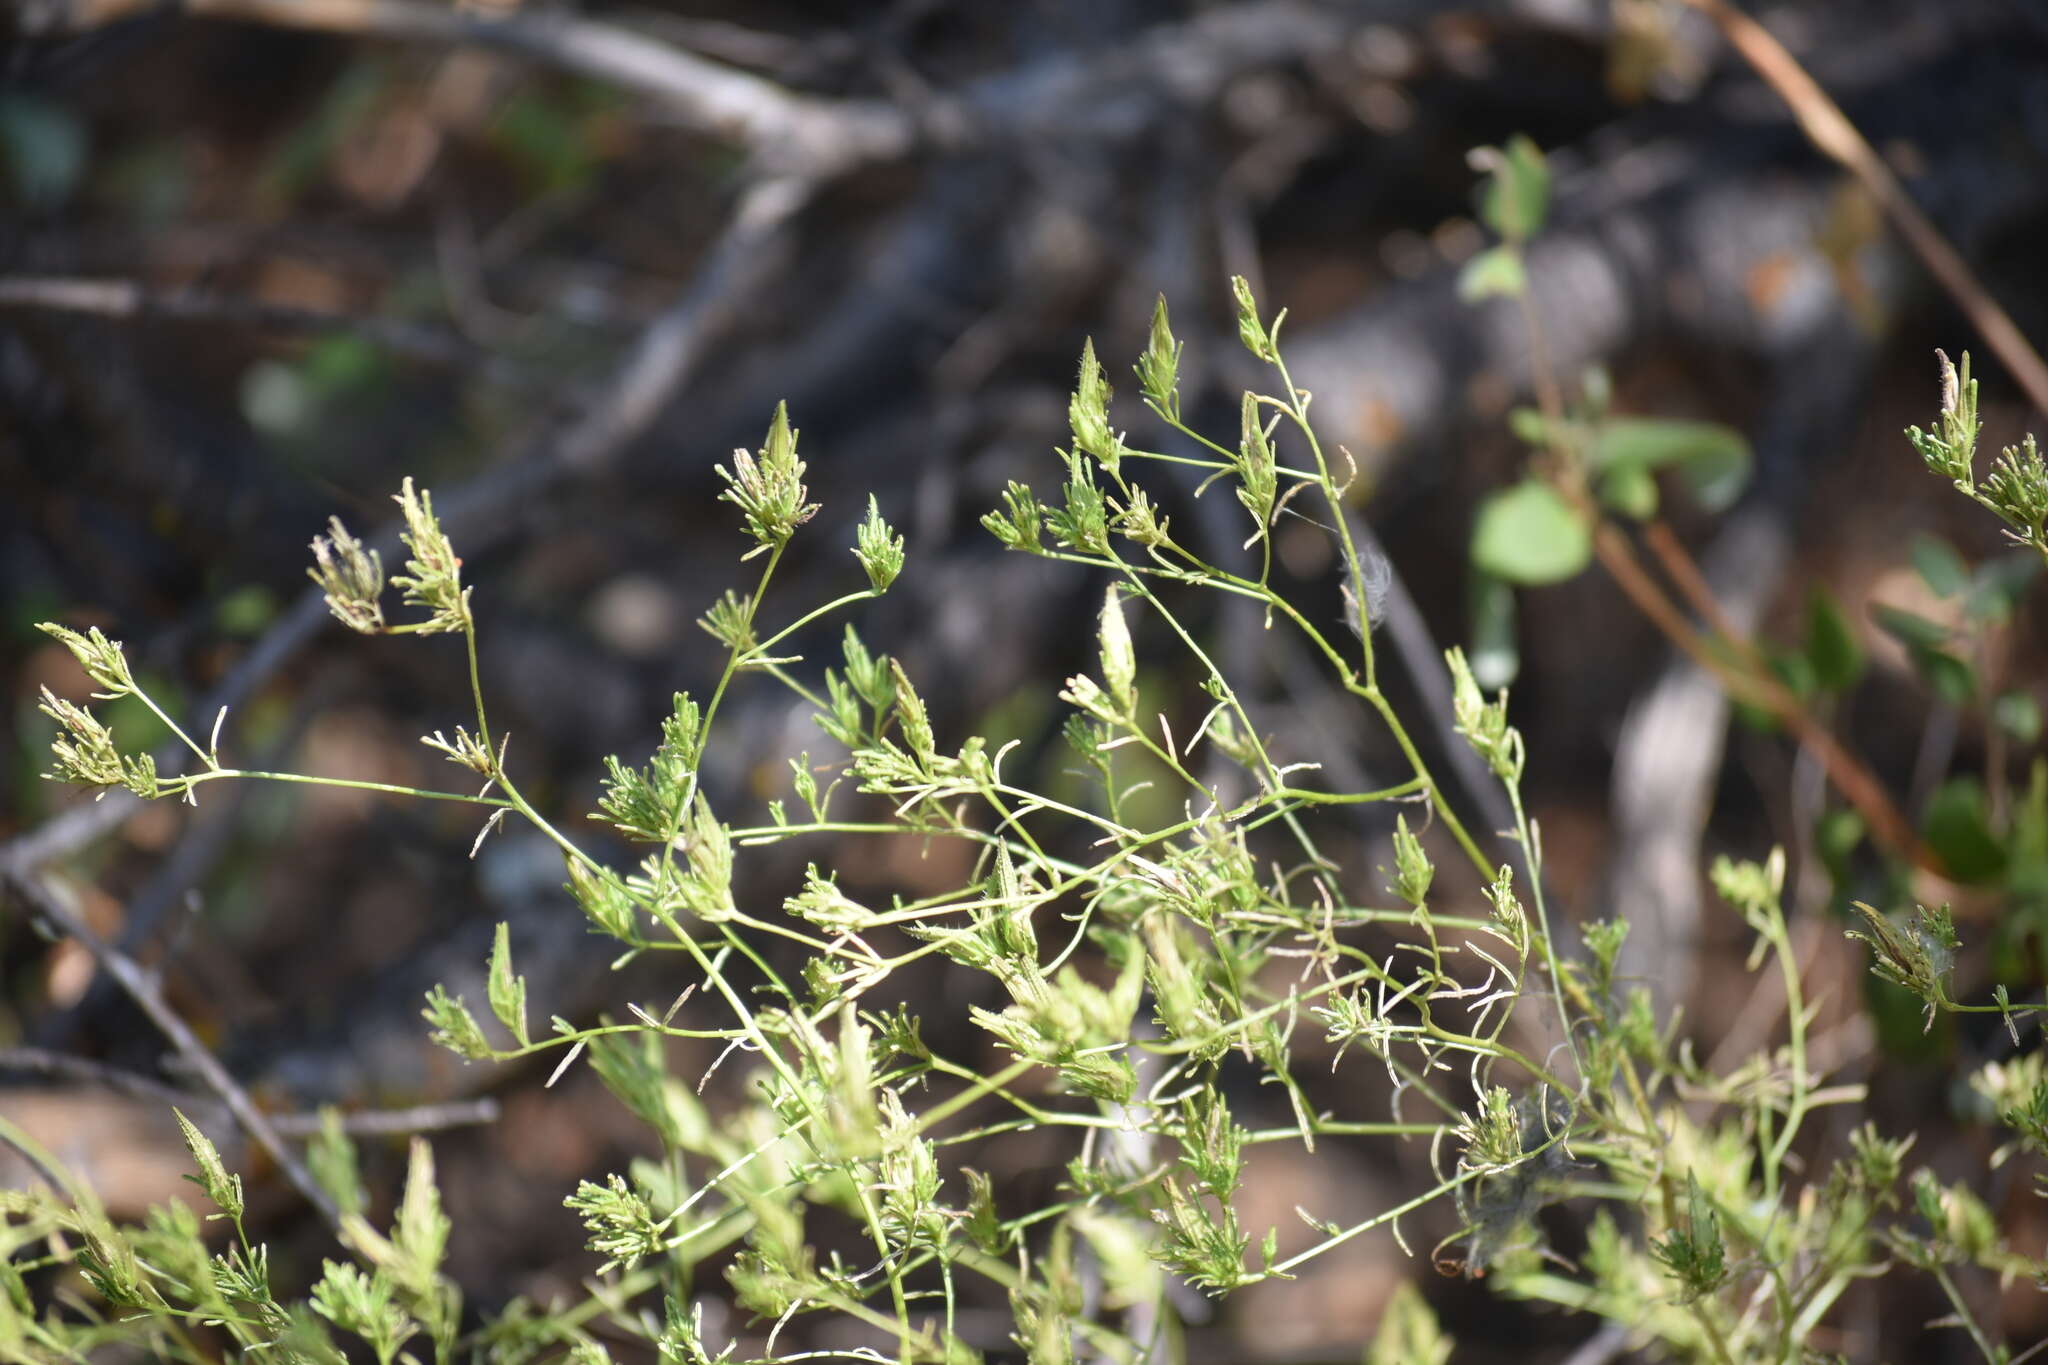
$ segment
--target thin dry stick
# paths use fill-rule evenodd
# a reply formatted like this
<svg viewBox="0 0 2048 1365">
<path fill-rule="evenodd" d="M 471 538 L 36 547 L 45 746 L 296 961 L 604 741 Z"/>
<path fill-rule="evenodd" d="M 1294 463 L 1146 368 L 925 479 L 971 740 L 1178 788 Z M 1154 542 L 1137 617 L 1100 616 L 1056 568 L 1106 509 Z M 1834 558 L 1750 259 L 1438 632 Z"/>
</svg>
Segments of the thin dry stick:
<svg viewBox="0 0 2048 1365">
<path fill-rule="evenodd" d="M 1594 549 L 1602 564 L 1639 610 L 1694 662 L 1718 679 L 1730 695 L 1773 713 L 1820 760 L 1830 779 L 1865 819 L 1877 841 L 1896 855 L 1927 869 L 1940 871 L 1940 860 L 1920 840 L 1879 781 L 1767 670 L 1759 653 L 1744 635 L 1733 629 L 1696 564 L 1661 524 L 1653 525 L 1650 542 L 1682 590 L 1720 638 L 1743 657 L 1745 671 L 1736 670 L 1714 650 L 1643 569 L 1627 537 L 1602 515 L 1578 478 L 1570 478 L 1560 490 L 1592 522 Z M 1524 290 L 1520 306 L 1530 341 L 1532 376 L 1551 433 L 1562 431 L 1563 401 L 1548 363 L 1544 331 L 1532 301 Z M 1554 433 L 1552 447 L 1564 472 L 1575 469 L 1570 453 Z"/>
<path fill-rule="evenodd" d="M 1831 731 L 1806 708 L 1802 700 L 1768 671 L 1769 664 L 1752 640 L 1732 626 L 1690 554 L 1662 522 L 1651 522 L 1644 536 L 1660 563 L 1688 601 L 1726 645 L 1738 652 L 1763 693 L 1762 703 L 1793 731 L 1800 741 L 1820 759 L 1831 781 L 1870 819 L 1874 829 L 1888 830 L 1887 844 L 1933 871 L 1937 860 L 1912 832 L 1910 823 L 1870 771 L 1838 744 Z"/>
<path fill-rule="evenodd" d="M 1940 870 L 1940 860 L 1921 842 L 1880 783 L 1766 668 L 1746 637 L 1732 629 L 1701 572 L 1668 531 L 1650 541 L 1682 589 L 1720 637 L 1745 657 L 1746 671 L 1738 671 L 1714 650 L 1643 569 L 1627 537 L 1602 515 L 1578 477 L 1568 477 L 1559 490 L 1592 522 L 1595 555 L 1640 611 L 1699 666 L 1718 679 L 1731 696 L 1768 710 L 1792 731 L 1796 739 L 1815 754 L 1837 788 L 1863 816 L 1877 841 L 1896 855 L 1927 869 Z M 1532 374 L 1561 469 L 1569 474 L 1576 466 L 1562 440 L 1563 399 L 1549 368 L 1544 331 L 1532 301 L 1524 290 L 1520 306 L 1530 342 Z"/>
<path fill-rule="evenodd" d="M 322 32 L 493 47 L 525 55 L 659 100 L 671 118 L 696 132 L 748 147 L 760 168 L 815 178 L 833 176 L 867 161 L 898 159 L 913 149 L 921 130 L 905 110 L 873 99 L 833 100 L 809 96 L 610 23 L 552 9 L 468 9 L 420 0 L 174 0 L 169 7 L 193 16 Z M 157 0 L 22 0 L 21 28 L 30 35 L 85 31 L 164 6 Z"/>
<path fill-rule="evenodd" d="M 442 521 L 472 554 L 497 543 L 517 526 L 516 509 L 562 482 L 593 478 L 649 427 L 759 288 L 779 267 L 789 224 L 813 187 L 805 181 L 765 180 L 748 188 L 720 239 L 670 305 L 648 325 L 580 416 L 442 498 Z M 311 586 L 267 630 L 193 713 L 209 718 L 225 707 L 238 706 L 309 642 L 331 620 L 320 588 Z M 133 794 L 121 789 L 63 811 L 0 847 L 0 873 L 26 873 L 73 852 L 118 827 L 143 805 Z M 384 555 L 397 550 L 401 523 L 389 522 L 369 543 Z M 168 749 L 158 761 L 175 774 L 185 755 Z"/>
<path fill-rule="evenodd" d="M 172 1008 L 140 965 L 108 944 L 35 878 L 8 867 L 0 867 L 0 881 L 33 912 L 85 946 L 101 968 L 112 976 L 181 1054 L 248 1136 L 268 1153 L 287 1177 L 330 1224 L 338 1226 L 339 1211 L 253 1101 Z"/>
<path fill-rule="evenodd" d="M 1691 555 L 1663 521 L 1655 520 L 1644 526 L 1644 538 L 1661 566 L 1685 599 L 1721 640 L 1741 653 L 1752 671 L 1762 671 L 1768 662 L 1747 634 L 1736 629 L 1723 610 L 1713 590 Z"/>
<path fill-rule="evenodd" d="M 119 1093 L 168 1104 L 217 1109 L 223 1107 L 211 1098 L 87 1058 L 34 1047 L 0 1047 L 0 1070 L 66 1077 Z M 383 1110 L 352 1111 L 338 1116 L 342 1131 L 353 1135 L 376 1136 L 400 1135 L 493 1123 L 501 1114 L 497 1101 L 485 1098 Z M 322 1115 L 310 1113 L 287 1113 L 268 1116 L 280 1135 L 297 1138 L 308 1137 L 322 1130 Z"/>
<path fill-rule="evenodd" d="M 1708 15 L 1750 66 L 1785 101 L 1811 142 L 1854 174 L 1897 225 L 1908 244 L 1964 313 L 2038 409 L 2048 413 L 2048 366 L 1935 225 L 1922 213 L 1881 157 L 1800 63 L 1769 31 L 1725 0 L 1686 0 L 1690 5 Z"/>
<path fill-rule="evenodd" d="M 501 1107 L 495 1099 L 487 1098 L 418 1105 L 399 1109 L 358 1111 L 340 1114 L 341 1131 L 354 1136 L 399 1136 L 495 1123 L 501 1117 Z M 277 1116 L 274 1121 L 280 1131 L 287 1134 L 311 1136 L 320 1130 L 323 1120 L 316 1114 L 297 1113 Z"/>
<path fill-rule="evenodd" d="M 24 1136 L 16 1136 L 18 1131 L 4 1121 L 0 1121 L 0 1146 L 12 1150 L 44 1179 L 51 1190 L 69 1195 L 74 1189 L 63 1172 L 52 1164 L 46 1155 L 33 1146 Z"/>
<path fill-rule="evenodd" d="M 1695 662 L 1719 679 L 1731 696 L 1769 712 L 1789 728 L 1798 742 L 1814 753 L 1835 786 L 1864 818 L 1876 840 L 1894 854 L 1924 868 L 1940 871 L 1940 860 L 1923 844 L 1876 777 L 1803 707 L 1796 696 L 1771 676 L 1732 669 L 1647 574 L 1624 534 L 1604 519 L 1595 524 L 1594 549 L 1606 569 L 1641 612 Z"/>
</svg>

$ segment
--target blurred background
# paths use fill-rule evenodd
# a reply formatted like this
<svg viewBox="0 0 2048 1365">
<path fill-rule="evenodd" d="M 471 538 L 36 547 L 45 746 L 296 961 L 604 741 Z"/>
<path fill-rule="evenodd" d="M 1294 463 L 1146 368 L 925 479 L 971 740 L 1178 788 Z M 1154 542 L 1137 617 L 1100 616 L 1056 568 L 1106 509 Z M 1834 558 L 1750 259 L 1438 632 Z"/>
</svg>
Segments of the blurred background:
<svg viewBox="0 0 2048 1365">
<path fill-rule="evenodd" d="M 417 1002 L 434 980 L 477 997 L 493 924 L 510 920 L 539 1011 L 580 1019 L 662 980 L 620 981 L 565 895 L 553 851 L 515 832 L 469 856 L 473 817 L 354 793 L 219 783 L 193 809 L 90 797 L 49 782 L 40 686 L 83 701 L 90 685 L 34 622 L 102 626 L 196 730 L 230 704 L 222 746 L 240 765 L 437 786 L 446 774 L 415 739 L 468 716 L 459 645 L 347 636 L 306 593 L 307 543 L 330 516 L 387 535 L 401 477 L 432 487 L 475 590 L 490 708 L 529 791 L 566 824 L 594 805 L 604 754 L 643 761 L 675 689 L 707 690 L 723 659 L 694 622 L 738 576 L 743 540 L 713 472 L 787 399 L 821 513 L 794 545 L 780 600 L 808 605 L 861 585 L 848 547 L 870 491 L 908 538 L 910 571 L 858 624 L 922 680 L 942 735 L 1018 738 L 1043 781 L 1061 781 L 1059 679 L 1085 665 L 1102 585 L 1078 570 L 1000 553 L 978 523 L 1010 479 L 1053 486 L 1077 355 L 1092 335 L 1134 445 L 1175 449 L 1138 406 L 1129 369 L 1161 295 L 1187 348 L 1181 388 L 1194 425 L 1233 441 L 1240 387 L 1262 381 L 1236 340 L 1227 277 L 1250 278 L 1331 441 L 1355 456 L 1354 504 L 1398 574 L 1389 623 L 1403 703 L 1428 707 L 1437 650 L 1473 638 L 1472 514 L 1528 457 L 1507 423 L 1532 387 L 1527 334 L 1512 303 L 1461 300 L 1459 269 L 1485 246 L 1469 150 L 1525 133 L 1551 157 L 1554 206 L 1529 259 L 1532 295 L 1561 384 L 1604 368 L 1619 412 L 1725 422 L 1753 443 L 1756 477 L 1735 509 L 1710 515 L 1673 490 L 1663 513 L 1736 623 L 1796 647 L 1817 588 L 1837 602 L 1868 668 L 1825 717 L 1917 820 L 1962 776 L 1998 792 L 2027 769 L 1970 698 L 1935 691 L 1870 617 L 1874 601 L 1941 618 L 1916 557 L 1938 536 L 1972 566 L 2002 552 L 1995 523 L 1929 478 L 1899 433 L 1936 415 L 1935 347 L 1976 350 L 1990 448 L 2043 426 L 1855 182 L 1819 154 L 1702 16 L 1665 0 L 1076 0 L 443 5 L 440 0 L 14 0 L 0 62 L 0 639 L 0 857 L 53 875 L 96 931 L 159 974 L 167 996 L 265 1105 L 281 1112 L 503 1099 L 499 1122 L 437 1137 L 460 1277 L 478 1302 L 570 1292 L 593 1265 L 561 1194 L 637 1150 L 644 1133 L 588 1076 L 465 1066 L 426 1046 Z M 1626 914 L 1635 962 L 1704 1056 L 1762 1042 L 1741 924 L 1701 892 L 1702 858 L 1786 847 L 1839 1074 L 1873 1081 L 1872 1118 L 1923 1132 L 1922 1159 L 1989 1146 L 1955 1122 L 1954 1075 L 2000 1046 L 1867 1001 L 1862 947 L 1841 941 L 1841 904 L 1885 876 L 1866 847 L 1822 838 L 1839 803 L 1795 744 L 1731 710 L 1598 571 L 1523 594 L 1506 639 L 1554 889 L 1572 918 Z M 2025 333 L 2048 331 L 2048 11 L 2030 0 L 1795 0 L 1751 7 L 1848 112 Z M 188 1086 L 161 1038 L 75 943 L 51 941 L 11 904 L 0 920 L 0 1107 L 92 1178 L 121 1215 L 176 1192 L 185 1160 L 152 1086 Z M 1304 1276 L 1228 1302 L 1191 1337 L 1198 1360 L 1354 1360 L 1395 1282 L 1417 1274 L 1473 1350 L 1565 1360 L 1592 1325 L 1514 1309 L 1365 1237 Z M 1402 777 L 1385 736 L 1253 615 L 1214 607 L 1200 624 L 1275 731 L 1346 783 Z M 1428 1169 L 1426 1151 L 1380 1147 L 1267 1157 L 1243 1195 L 1246 1224 L 1373 1213 Z M 763 679 L 735 697 L 712 788 L 729 820 L 788 794 L 787 755 L 825 748 L 803 709 Z M 1175 526 L 1228 563 L 1245 536 L 1235 501 L 1165 476 L 1151 484 Z M 1982 692 L 2037 693 L 2039 624 L 2024 608 L 1978 641 Z M 1339 576 L 1323 532 L 1295 521 L 1278 536 L 1280 571 L 1307 607 L 1339 618 Z M 2041 982 L 2039 910 L 2005 897 L 1979 910 L 2014 993 Z M 1940 1304 L 1851 1300 L 1844 1349 L 1917 1332 Z M 860 883 L 913 895 L 962 869 L 847 848 Z M 276 1237 L 320 1246 L 294 1195 L 247 1154 Z M 2015 1341 L 2048 1325 L 2030 1288 L 1972 1287 Z M 1344 853 L 1363 886 L 1390 856 L 1376 817 Z M 1049 1187 L 1063 1158 L 1019 1143 L 1003 1175 Z M 165 735 L 126 703 L 107 710 L 125 744 Z M 2015 1180 L 2006 1231 L 2025 1240 L 2038 1206 Z M 822 668 L 838 628 L 800 642 Z"/>
</svg>

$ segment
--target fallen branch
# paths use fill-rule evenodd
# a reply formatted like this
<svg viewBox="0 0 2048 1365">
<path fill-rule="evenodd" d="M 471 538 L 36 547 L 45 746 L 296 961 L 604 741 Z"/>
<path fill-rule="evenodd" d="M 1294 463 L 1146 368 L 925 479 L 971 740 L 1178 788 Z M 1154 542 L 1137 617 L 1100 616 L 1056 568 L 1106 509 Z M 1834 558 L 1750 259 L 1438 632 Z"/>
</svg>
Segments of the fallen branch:
<svg viewBox="0 0 2048 1365">
<path fill-rule="evenodd" d="M 154 981 L 135 960 L 113 949 L 39 879 L 10 867 L 0 866 L 0 883 L 35 916 L 83 945 L 101 969 L 111 975 L 211 1090 L 245 1134 L 271 1157 L 297 1190 L 321 1213 L 330 1225 L 339 1226 L 338 1210 L 285 1142 L 275 1126 L 166 1001 Z"/>
<path fill-rule="evenodd" d="M 1298 0 L 1266 0 L 1210 10 L 1179 23 L 1158 24 L 1122 43 L 1026 63 L 909 104 L 874 98 L 828 98 L 803 94 L 629 28 L 567 12 L 517 9 L 488 12 L 414 0 L 18 0 L 17 30 L 27 36 L 81 32 L 164 9 L 186 15 L 369 38 L 489 47 L 568 70 L 653 99 L 684 128 L 747 149 L 758 174 L 823 181 L 873 163 L 900 161 L 919 151 L 1007 140 L 1043 143 L 1080 136 L 1115 139 L 1156 126 L 1159 106 L 1206 107 L 1241 73 L 1337 53 L 1361 29 L 1424 23 L 1443 11 L 1437 0 L 1381 0 L 1374 4 L 1313 4 Z M 1493 0 L 1464 7 L 1473 13 L 1518 14 L 1527 22 L 1571 30 L 1594 26 L 1598 7 L 1587 0 Z M 1132 97 L 1142 93 L 1156 102 L 1152 110 L 1135 114 Z"/>
<path fill-rule="evenodd" d="M 86 1058 L 39 1048 L 0 1047 L 0 1070 L 70 1078 L 123 1094 L 187 1108 L 225 1109 L 217 1101 L 141 1075 Z M 501 1116 L 496 1100 L 483 1098 L 414 1106 L 400 1109 L 355 1111 L 338 1115 L 341 1130 L 353 1136 L 392 1136 L 493 1123 Z M 320 1114 L 290 1113 L 269 1115 L 269 1122 L 281 1136 L 302 1139 L 320 1132 L 323 1122 Z"/>
<path fill-rule="evenodd" d="M 346 35 L 491 47 L 536 59 L 657 99 L 671 116 L 693 131 L 749 147 L 758 169 L 769 174 L 825 178 L 871 160 L 900 158 L 914 146 L 919 133 L 908 112 L 884 101 L 811 98 L 616 25 L 561 12 L 514 10 L 489 12 L 410 0 L 178 0 L 167 7 L 187 15 Z M 15 24 L 27 36 L 84 31 L 166 8 L 159 0 L 24 0 Z"/>
</svg>

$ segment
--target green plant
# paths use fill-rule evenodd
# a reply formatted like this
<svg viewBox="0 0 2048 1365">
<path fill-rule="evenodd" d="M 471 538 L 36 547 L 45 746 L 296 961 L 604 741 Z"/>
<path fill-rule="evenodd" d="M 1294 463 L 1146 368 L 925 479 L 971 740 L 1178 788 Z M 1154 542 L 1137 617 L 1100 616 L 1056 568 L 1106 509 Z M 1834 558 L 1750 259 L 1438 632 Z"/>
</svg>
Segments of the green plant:
<svg viewBox="0 0 2048 1365">
<path fill-rule="evenodd" d="M 1178 1340 L 1169 1276 L 1216 1295 L 1290 1273 L 1345 1242 L 1448 1203 L 1456 1225 L 1433 1259 L 1517 1295 L 1603 1315 L 1681 1357 L 1799 1361 L 1848 1287 L 1904 1263 L 1935 1276 L 1991 1360 L 2004 1358 L 1971 1317 L 1954 1270 L 2048 1271 L 2002 1245 L 1975 1195 L 1918 1171 L 1900 1200 L 1907 1140 L 1858 1129 L 1843 1151 L 1823 1151 L 1810 1120 L 1863 1090 L 1826 1083 L 1807 1047 L 1810 1010 L 1782 904 L 1783 860 L 1718 863 L 1714 879 L 1783 985 L 1785 1040 L 1718 1074 L 1701 1065 L 1616 965 L 1627 923 L 1559 924 L 1544 897 L 1541 832 L 1523 804 L 1524 740 L 1457 648 L 1447 654 L 1457 729 L 1504 791 L 1514 823 L 1497 849 L 1470 832 L 1382 686 L 1366 566 L 1342 510 L 1347 485 L 1318 438 L 1269 320 L 1236 280 L 1238 334 L 1277 390 L 1243 395 L 1234 445 L 1186 426 L 1177 382 L 1181 350 L 1161 304 L 1137 372 L 1145 405 L 1185 448 L 1139 450 L 1112 423 L 1107 375 L 1084 350 L 1057 500 L 1014 482 L 984 523 L 1004 546 L 1106 577 L 1093 667 L 1060 689 L 1083 786 L 1060 796 L 1009 779 L 1014 740 L 941 735 L 911 673 L 845 628 L 839 663 L 814 682 L 790 651 L 904 571 L 903 545 L 872 502 L 854 549 L 869 586 L 807 611 L 783 611 L 770 592 L 786 547 L 812 514 L 795 432 L 779 409 L 761 449 L 721 470 L 761 568 L 703 618 L 727 662 L 707 699 L 679 695 L 645 766 L 612 757 L 594 818 L 645 853 L 633 867 L 607 866 L 529 800 L 492 731 L 470 588 L 427 494 L 404 485 L 406 625 L 385 617 L 383 564 L 336 521 L 312 548 L 334 616 L 362 634 L 455 633 L 465 642 L 474 715 L 423 742 L 484 785 L 478 793 L 340 784 L 470 805 L 530 823 L 562 851 L 569 900 L 629 957 L 662 957 L 693 1012 L 624 1003 L 625 1022 L 533 1024 L 509 933 L 500 925 L 488 966 L 487 1019 L 438 986 L 424 1009 L 435 1039 L 469 1061 L 581 1057 L 651 1133 L 657 1155 L 568 1194 L 601 1264 L 584 1300 L 469 1317 L 442 1264 L 450 1235 L 422 1141 L 388 1232 L 371 1225 L 352 1150 L 331 1124 L 308 1160 L 350 1252 L 305 1293 L 278 1291 L 243 1223 L 241 1187 L 197 1128 L 184 1128 L 203 1191 L 234 1233 L 221 1253 L 178 1203 L 136 1228 L 113 1227 L 84 1188 L 1 1194 L 0 1352 L 69 1360 L 121 1338 L 168 1359 L 212 1359 L 222 1342 L 283 1360 L 341 1360 L 338 1333 L 378 1359 L 606 1360 L 615 1346 L 673 1361 L 741 1360 L 737 1343 L 706 1337 L 701 1272 L 721 1267 L 732 1302 L 769 1329 L 752 1357 L 958 1362 L 1013 1349 L 1031 1361 L 1154 1360 Z M 1306 642 L 1340 687 L 1378 719 L 1409 771 L 1378 791 L 1334 791 L 1267 732 L 1190 620 L 1199 593 L 1243 597 Z M 1344 1225 L 1302 1209 L 1303 1228 L 1244 1227 L 1236 1202 L 1250 1150 L 1266 1143 L 1427 1143 L 1436 1176 L 1391 1207 Z M 105 635 L 51 626 L 108 698 L 140 698 L 198 761 L 189 776 L 163 777 L 81 706 L 46 694 L 62 779 L 190 800 L 211 780 L 329 780 L 230 768 L 156 705 Z M 757 676 L 804 699 L 839 758 L 792 760 L 790 797 L 756 816 L 717 807 L 698 779 L 731 688 Z M 759 904 L 746 862 L 757 849 L 902 834 L 968 846 L 972 874 L 948 892 L 864 905 L 815 863 L 776 909 Z M 1158 461 L 1196 466 L 1241 503 L 1258 571 L 1230 572 L 1181 541 L 1138 477 Z M 1282 514 L 1329 526 L 1349 589 L 1346 622 L 1319 620 L 1274 585 L 1269 540 Z M 988 1140 L 1024 1128 L 1062 1134 L 1069 1162 L 1058 1198 L 1019 1208 L 969 1163 Z M 1952 933 L 1897 929 L 1870 914 L 1882 970 L 1943 1010 Z M 1363 807 L 1397 805 L 1383 896 L 1323 850 Z M 752 1075 L 734 1108 L 714 1108 L 666 1065 L 665 1039 L 707 1041 Z M 2033 1056 L 1979 1082 L 2026 1147 L 2048 1135 L 2048 1089 Z M 924 1012 L 906 983 L 927 958 L 982 979 L 971 1032 Z M 1385 1075 L 1390 1116 L 1318 1104 L 1307 1068 Z M 1579 1267 L 1546 1251 L 1536 1215 L 1567 1197 L 1597 1204 Z M 1410 1295 L 1373 1358 L 1443 1358 L 1449 1343 Z M 1012 1343 L 964 1340 L 961 1307 L 1007 1301 Z M 1515 246 L 1541 221 L 1540 195 L 1502 193 L 1499 221 Z M 815 1313 L 850 1323 L 852 1345 L 784 1347 Z M 1246 1081 L 1273 1087 L 1290 1121 L 1260 1123 Z M 1143 663 L 1169 641 L 1187 696 Z M 1643 486 L 1610 460 L 1603 481 L 1640 507 Z M 60 1286 L 47 1312 L 34 1307 L 29 1281 Z M 2015 1036 L 2026 1007 L 1998 998 Z"/>
</svg>

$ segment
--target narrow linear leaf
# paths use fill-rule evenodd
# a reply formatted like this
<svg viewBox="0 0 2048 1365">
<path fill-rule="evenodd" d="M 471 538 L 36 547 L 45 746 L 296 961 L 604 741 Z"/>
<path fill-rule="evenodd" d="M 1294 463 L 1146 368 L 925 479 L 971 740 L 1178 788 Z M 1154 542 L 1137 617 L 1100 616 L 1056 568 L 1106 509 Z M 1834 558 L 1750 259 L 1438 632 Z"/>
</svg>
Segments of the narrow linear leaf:
<svg viewBox="0 0 2048 1365">
<path fill-rule="evenodd" d="M 526 984 L 523 977 L 514 974 L 509 949 L 509 926 L 501 921 L 497 926 L 489 966 L 487 987 L 489 1003 L 494 1014 L 523 1048 L 530 1043 L 526 1020 Z"/>
</svg>

